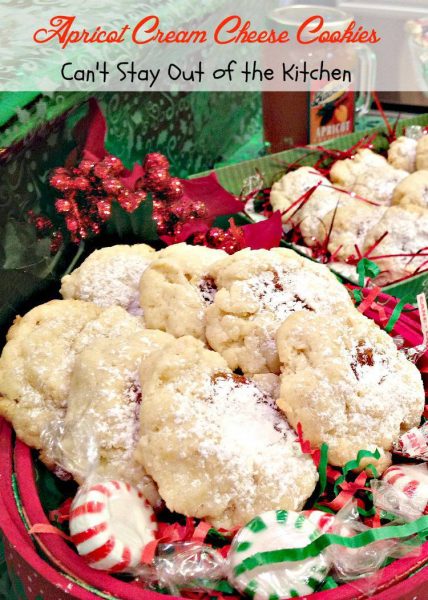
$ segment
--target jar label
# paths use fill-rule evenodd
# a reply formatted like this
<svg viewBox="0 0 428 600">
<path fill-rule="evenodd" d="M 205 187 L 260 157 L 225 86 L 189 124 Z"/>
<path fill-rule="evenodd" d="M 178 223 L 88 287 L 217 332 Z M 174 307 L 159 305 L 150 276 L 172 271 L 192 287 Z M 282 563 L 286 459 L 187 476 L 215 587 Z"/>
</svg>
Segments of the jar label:
<svg viewBox="0 0 428 600">
<path fill-rule="evenodd" d="M 355 93 L 351 88 L 339 90 L 330 83 L 321 87 L 322 83 L 318 89 L 312 89 L 310 93 L 309 112 L 309 144 L 318 144 L 329 139 L 352 133 L 355 125 Z"/>
</svg>

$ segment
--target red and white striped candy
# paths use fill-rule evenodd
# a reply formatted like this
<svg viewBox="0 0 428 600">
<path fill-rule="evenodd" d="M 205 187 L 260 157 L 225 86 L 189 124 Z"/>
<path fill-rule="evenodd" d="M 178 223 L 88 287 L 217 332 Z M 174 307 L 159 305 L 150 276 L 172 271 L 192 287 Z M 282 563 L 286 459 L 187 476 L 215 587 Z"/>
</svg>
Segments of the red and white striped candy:
<svg viewBox="0 0 428 600">
<path fill-rule="evenodd" d="M 421 426 L 412 428 L 401 436 L 394 447 L 394 452 L 408 457 L 428 461 L 428 422 L 426 422 Z"/>
<path fill-rule="evenodd" d="M 382 476 L 382 480 L 390 485 L 410 498 L 413 505 L 423 512 L 428 513 L 428 465 L 425 463 L 415 465 L 410 465 L 406 464 L 400 465 L 394 465 L 388 468 Z"/>
<path fill-rule="evenodd" d="M 157 528 L 156 520 L 153 510 L 141 493 L 127 483 L 113 480 L 103 482 L 81 488 L 72 503 L 69 523 L 71 538 L 76 547 L 78 552 L 92 568 L 114 572 L 130 572 L 141 563 L 142 554 L 146 545 L 154 539 Z"/>
<path fill-rule="evenodd" d="M 302 512 L 312 524 L 316 527 L 320 534 L 329 533 L 334 533 L 344 537 L 353 535 L 353 530 L 346 522 L 342 522 L 336 515 L 319 510 L 306 510 Z"/>
<path fill-rule="evenodd" d="M 331 533 L 334 527 L 335 515 L 327 513 L 320 510 L 307 510 L 302 512 L 307 518 L 320 532 L 325 533 Z"/>
</svg>

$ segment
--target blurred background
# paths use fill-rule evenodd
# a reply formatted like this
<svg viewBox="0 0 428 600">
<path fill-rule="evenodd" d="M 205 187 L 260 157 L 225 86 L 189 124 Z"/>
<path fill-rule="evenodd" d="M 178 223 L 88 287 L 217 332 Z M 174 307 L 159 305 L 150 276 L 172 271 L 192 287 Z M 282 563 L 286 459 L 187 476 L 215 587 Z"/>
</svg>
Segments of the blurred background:
<svg viewBox="0 0 428 600">
<path fill-rule="evenodd" d="M 378 55 L 377 75 L 379 79 L 389 69 L 398 69 L 403 86 L 414 91 L 410 92 L 397 92 L 393 90 L 379 94 L 382 100 L 398 108 L 428 107 L 428 97 L 421 91 L 428 88 L 428 0 L 294 0 L 271 0 L 268 5 L 271 9 L 279 6 L 300 5 L 327 6 L 339 8 L 351 14 L 362 25 L 369 29 L 373 28 L 381 34 L 385 32 L 399 45 L 400 64 L 391 64 L 389 55 Z M 409 21 L 414 25 L 407 25 Z"/>
</svg>

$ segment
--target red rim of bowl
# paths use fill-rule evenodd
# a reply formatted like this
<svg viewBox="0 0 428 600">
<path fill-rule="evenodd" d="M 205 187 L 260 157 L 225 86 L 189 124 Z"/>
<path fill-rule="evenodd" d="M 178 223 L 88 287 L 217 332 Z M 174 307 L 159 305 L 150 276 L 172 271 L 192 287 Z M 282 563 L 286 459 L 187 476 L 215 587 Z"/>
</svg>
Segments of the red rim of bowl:
<svg viewBox="0 0 428 600">
<path fill-rule="evenodd" d="M 102 571 L 95 570 L 88 566 L 72 547 L 68 545 L 58 534 L 42 533 L 36 535 L 38 543 L 49 557 L 59 568 L 96 588 L 107 592 L 124 600 L 140 600 L 144 598 L 158 600 L 163 595 L 143 589 L 138 584 L 123 582 Z M 50 523 L 41 504 L 37 491 L 34 473 L 32 453 L 28 446 L 18 440 L 15 445 L 14 458 L 15 469 L 20 496 L 29 525 Z"/>
<path fill-rule="evenodd" d="M 59 590 L 70 593 L 70 580 L 66 578 L 37 553 L 21 519 L 12 492 L 12 461 L 7 459 L 12 457 L 12 430 L 6 422 L 0 419 L 0 495 L 0 531 L 26 564 L 35 572 Z M 73 584 L 73 597 L 82 600 L 94 600 L 99 597 L 78 586 L 77 584 Z"/>
</svg>

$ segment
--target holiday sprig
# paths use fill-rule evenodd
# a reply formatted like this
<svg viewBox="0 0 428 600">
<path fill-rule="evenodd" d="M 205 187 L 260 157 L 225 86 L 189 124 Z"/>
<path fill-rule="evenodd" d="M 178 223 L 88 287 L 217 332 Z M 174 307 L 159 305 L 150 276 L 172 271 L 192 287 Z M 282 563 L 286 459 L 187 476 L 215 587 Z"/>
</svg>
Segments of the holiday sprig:
<svg viewBox="0 0 428 600">
<path fill-rule="evenodd" d="M 50 175 L 49 182 L 55 193 L 55 200 L 44 215 L 29 211 L 29 219 L 36 229 L 39 237 L 51 239 L 51 251 L 54 255 L 62 246 L 70 242 L 79 244 L 87 238 L 102 235 L 108 222 L 115 228 L 115 219 L 120 218 L 120 212 L 133 213 L 144 203 L 149 201 L 153 220 L 160 240 L 168 245 L 181 242 L 193 243 L 224 250 L 230 254 L 245 247 L 268 248 L 279 244 L 282 233 L 280 215 L 273 215 L 265 223 L 239 226 L 232 220 L 227 231 L 216 226 L 216 218 L 241 213 L 246 197 L 236 197 L 221 186 L 214 173 L 196 179 L 184 180 L 171 176 L 168 159 L 162 154 L 157 152 L 147 154 L 142 162 L 136 163 L 132 170 L 127 170 L 119 158 L 107 152 L 105 146 L 107 123 L 96 100 L 90 99 L 88 114 L 78 122 L 73 130 L 76 146 L 69 155 L 64 166 L 57 167 Z M 135 216 L 132 226 L 133 233 L 138 218 L 150 218 L 148 209 Z"/>
<path fill-rule="evenodd" d="M 58 195 L 54 203 L 55 213 L 53 219 L 30 212 L 29 217 L 41 237 L 51 236 L 51 250 L 54 254 L 66 239 L 78 244 L 89 237 L 100 234 L 103 226 L 112 216 L 112 207 L 115 202 L 126 212 L 133 213 L 151 194 L 153 209 L 153 219 L 156 225 L 158 235 L 168 243 L 175 243 L 182 240 L 184 229 L 193 223 L 197 223 L 195 235 L 189 234 L 193 243 L 210 247 L 222 249 L 231 254 L 242 247 L 242 233 L 238 227 L 234 225 L 228 230 L 208 226 L 213 217 L 209 212 L 206 202 L 191 194 L 185 194 L 182 179 L 170 176 L 169 163 L 166 157 L 160 153 L 151 153 L 145 156 L 142 166 L 137 164 L 132 173 L 128 171 L 118 157 L 108 154 L 98 160 L 82 159 L 76 167 L 56 167 L 48 180 Z"/>
<path fill-rule="evenodd" d="M 128 173 L 120 159 L 112 155 L 107 155 L 100 161 L 82 160 L 76 168 L 59 167 L 54 170 L 50 178 L 50 185 L 62 195 L 55 202 L 56 212 L 63 217 L 64 224 L 73 242 L 80 242 L 92 234 L 99 234 L 103 223 L 111 218 L 113 202 L 117 202 L 122 209 L 131 214 L 146 200 L 148 193 L 152 193 L 158 203 L 162 204 L 180 199 L 183 193 L 182 183 L 179 179 L 170 176 L 168 159 L 161 154 L 153 153 L 146 155 L 140 177 L 130 185 L 127 180 Z"/>
<path fill-rule="evenodd" d="M 232 219 L 230 219 L 230 229 L 224 229 L 217 227 L 213 227 L 204 232 L 199 232 L 194 235 L 191 242 L 195 245 L 202 245 L 211 248 L 223 250 L 229 254 L 233 254 L 246 246 L 243 228 L 235 225 Z"/>
<path fill-rule="evenodd" d="M 35 226 L 40 236 L 50 235 L 52 241 L 51 250 L 54 254 L 65 239 L 78 243 L 101 232 L 102 225 L 111 218 L 113 203 L 117 203 L 125 212 L 134 213 L 151 193 L 153 201 L 153 215 L 159 234 L 177 235 L 181 223 L 205 216 L 206 208 L 203 202 L 183 201 L 183 185 L 181 180 L 169 174 L 169 163 L 166 157 L 159 153 L 150 153 L 145 158 L 142 166 L 137 164 L 133 172 L 129 172 L 118 157 L 108 154 L 98 161 L 85 158 L 78 163 L 77 167 L 58 167 L 50 174 L 49 183 L 58 195 L 55 201 L 55 216 L 51 219 L 43 215 L 37 215 L 33 212 L 29 213 L 30 220 Z"/>
<path fill-rule="evenodd" d="M 82 160 L 76 168 L 70 168 L 60 167 L 55 169 L 50 178 L 50 184 L 60 195 L 55 202 L 55 208 L 58 214 L 63 217 L 65 226 L 69 233 L 71 241 L 78 243 L 91 235 L 100 233 L 102 224 L 111 217 L 112 203 L 116 201 L 126 212 L 133 212 L 146 198 L 146 192 L 139 186 L 133 191 L 126 188 L 121 180 L 125 170 L 121 160 L 114 156 L 108 155 L 98 163 L 86 159 Z"/>
</svg>

